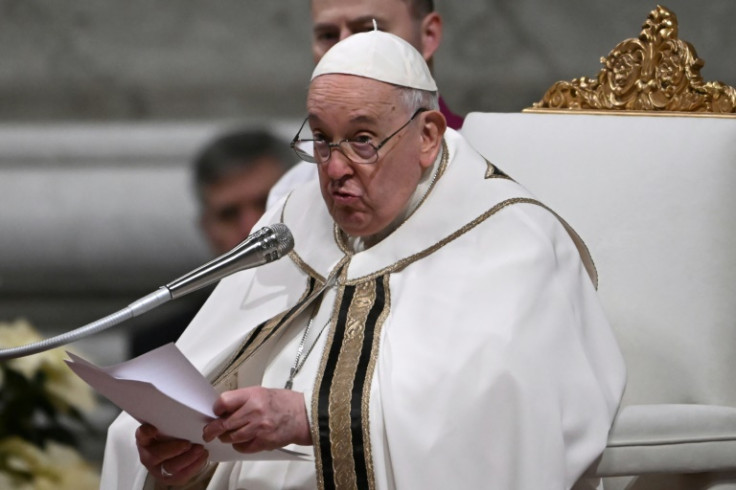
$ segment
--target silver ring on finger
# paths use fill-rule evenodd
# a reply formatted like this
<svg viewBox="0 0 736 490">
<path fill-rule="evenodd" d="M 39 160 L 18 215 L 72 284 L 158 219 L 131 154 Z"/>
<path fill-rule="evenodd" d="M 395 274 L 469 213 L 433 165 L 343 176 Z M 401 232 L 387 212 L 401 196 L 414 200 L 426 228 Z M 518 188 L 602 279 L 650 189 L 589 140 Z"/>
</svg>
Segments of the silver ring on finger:
<svg viewBox="0 0 736 490">
<path fill-rule="evenodd" d="M 173 473 L 168 472 L 164 467 L 163 464 L 160 467 L 160 471 L 161 475 L 165 478 L 169 478 L 169 477 L 173 476 Z"/>
</svg>

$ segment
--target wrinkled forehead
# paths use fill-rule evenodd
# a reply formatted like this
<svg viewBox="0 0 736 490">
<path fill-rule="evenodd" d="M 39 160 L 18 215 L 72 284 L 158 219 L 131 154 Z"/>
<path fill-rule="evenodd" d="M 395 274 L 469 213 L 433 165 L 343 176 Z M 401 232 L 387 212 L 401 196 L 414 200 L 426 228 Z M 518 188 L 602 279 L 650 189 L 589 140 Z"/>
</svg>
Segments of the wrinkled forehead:
<svg viewBox="0 0 736 490">
<path fill-rule="evenodd" d="M 384 82 L 354 75 L 338 74 L 326 74 L 316 77 L 311 81 L 307 97 L 307 108 L 310 114 L 314 111 L 318 111 L 330 109 L 337 110 L 351 110 L 363 107 L 380 108 L 392 108 L 401 102 L 401 89 L 394 85 Z"/>
</svg>

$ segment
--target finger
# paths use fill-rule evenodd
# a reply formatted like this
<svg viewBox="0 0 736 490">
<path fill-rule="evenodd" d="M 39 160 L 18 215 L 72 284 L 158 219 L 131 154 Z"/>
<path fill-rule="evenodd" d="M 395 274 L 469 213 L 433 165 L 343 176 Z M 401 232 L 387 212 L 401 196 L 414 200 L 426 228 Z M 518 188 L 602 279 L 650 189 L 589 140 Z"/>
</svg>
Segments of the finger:
<svg viewBox="0 0 736 490">
<path fill-rule="evenodd" d="M 202 462 L 207 460 L 209 456 L 208 451 L 201 445 L 193 445 L 191 449 L 177 456 L 165 460 L 160 464 L 163 464 L 168 472 L 178 475 L 186 473 L 193 468 L 198 469 L 202 466 Z"/>
<path fill-rule="evenodd" d="M 239 389 L 222 393 L 214 403 L 213 408 L 214 413 L 219 417 L 225 416 L 246 404 L 250 397 L 249 390 L 247 389 Z"/>
<path fill-rule="evenodd" d="M 140 448 L 140 456 L 141 462 L 149 469 L 160 464 L 165 461 L 183 454 L 191 450 L 193 446 L 191 442 L 182 440 L 173 440 L 169 441 L 159 442 Z"/>
<path fill-rule="evenodd" d="M 247 442 L 235 443 L 231 445 L 236 451 L 241 453 L 248 454 L 255 453 L 263 451 L 276 449 L 277 446 L 273 447 L 269 445 L 258 439 L 255 439 Z"/>
<path fill-rule="evenodd" d="M 247 424 L 247 425 L 225 432 L 219 436 L 219 440 L 224 443 L 231 443 L 229 444 L 250 442 L 258 437 L 257 429 L 254 424 Z"/>
<path fill-rule="evenodd" d="M 249 423 L 248 416 L 250 409 L 244 405 L 243 405 L 232 412 L 220 417 L 206 425 L 203 430 L 203 437 L 206 443 L 220 436 L 224 433 L 239 428 L 248 424 Z"/>
<path fill-rule="evenodd" d="M 205 442 L 209 442 L 220 436 L 220 435 L 228 431 L 224 424 L 226 422 L 222 419 L 217 419 L 204 426 L 203 430 L 203 438 Z"/>
<path fill-rule="evenodd" d="M 139 426 L 135 433 L 136 443 L 140 446 L 149 446 L 154 440 L 159 431 L 152 425 L 148 424 L 144 424 Z"/>
<path fill-rule="evenodd" d="M 209 453 L 200 445 L 195 445 L 191 451 L 177 457 L 164 461 L 161 465 L 157 466 L 157 470 L 151 471 L 149 470 L 156 479 L 169 485 L 177 486 L 189 483 L 191 479 L 204 469 L 205 465 L 209 464 Z"/>
</svg>

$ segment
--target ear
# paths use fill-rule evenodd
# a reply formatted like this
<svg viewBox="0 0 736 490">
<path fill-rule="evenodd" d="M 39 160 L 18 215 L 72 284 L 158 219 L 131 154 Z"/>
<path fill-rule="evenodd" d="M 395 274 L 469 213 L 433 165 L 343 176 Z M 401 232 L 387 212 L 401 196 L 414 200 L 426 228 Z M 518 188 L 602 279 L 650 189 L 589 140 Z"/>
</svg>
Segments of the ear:
<svg viewBox="0 0 736 490">
<path fill-rule="evenodd" d="M 447 125 L 444 115 L 438 109 L 421 113 L 421 127 L 420 164 L 424 169 L 429 168 L 434 162 L 441 147 L 443 138 Z"/>
<path fill-rule="evenodd" d="M 431 12 L 421 20 L 421 40 L 422 54 L 425 60 L 429 64 L 433 55 L 440 45 L 442 38 L 442 20 L 440 16 L 437 12 Z"/>
</svg>

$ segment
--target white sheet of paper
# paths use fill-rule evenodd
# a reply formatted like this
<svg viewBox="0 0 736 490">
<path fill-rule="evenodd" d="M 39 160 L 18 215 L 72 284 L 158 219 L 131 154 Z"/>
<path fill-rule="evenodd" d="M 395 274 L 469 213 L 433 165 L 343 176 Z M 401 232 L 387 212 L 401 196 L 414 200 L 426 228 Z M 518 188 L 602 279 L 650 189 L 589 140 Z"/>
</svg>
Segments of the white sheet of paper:
<svg viewBox="0 0 736 490">
<path fill-rule="evenodd" d="M 170 343 L 128 361 L 108 367 L 101 367 L 91 363 L 74 354 L 67 352 L 71 360 L 65 361 L 73 371 L 97 391 L 140 422 L 154 425 L 164 434 L 204 445 L 209 452 L 211 461 L 258 460 L 299 460 L 308 455 L 284 449 L 248 454 L 239 453 L 229 444 L 224 444 L 217 439 L 207 444 L 202 438 L 203 427 L 210 421 L 216 418 L 212 408 L 218 396 L 215 390 L 174 344 Z"/>
</svg>

